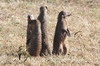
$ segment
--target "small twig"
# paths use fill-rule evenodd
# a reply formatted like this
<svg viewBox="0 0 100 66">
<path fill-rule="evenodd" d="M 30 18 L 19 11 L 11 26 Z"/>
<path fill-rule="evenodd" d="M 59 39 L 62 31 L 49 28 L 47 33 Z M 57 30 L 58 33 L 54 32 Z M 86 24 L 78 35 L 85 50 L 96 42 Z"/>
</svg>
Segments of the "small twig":
<svg viewBox="0 0 100 66">
<path fill-rule="evenodd" d="M 79 33 L 83 31 L 77 31 L 79 32 L 75 32 L 74 37 Z"/>
</svg>

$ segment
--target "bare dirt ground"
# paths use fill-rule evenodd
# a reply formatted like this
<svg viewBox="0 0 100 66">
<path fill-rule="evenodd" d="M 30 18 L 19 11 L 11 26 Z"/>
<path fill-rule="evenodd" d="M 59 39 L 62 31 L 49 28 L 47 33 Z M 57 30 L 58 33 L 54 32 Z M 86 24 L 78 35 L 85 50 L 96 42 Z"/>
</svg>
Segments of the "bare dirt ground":
<svg viewBox="0 0 100 66">
<path fill-rule="evenodd" d="M 100 4 L 99 6 L 100 2 L 99 0 L 76 0 L 78 1 L 72 0 L 67 0 L 69 1 L 61 0 L 50 0 L 42 1 L 44 0 L 39 1 L 35 0 L 29 0 L 33 2 L 24 1 L 20 1 L 16 0 L 17 1 L 11 0 L 0 0 L 0 66 L 40 66 L 100 66 Z M 36 19 L 39 14 L 39 9 L 41 5 L 45 5 L 48 6 L 48 26 L 49 40 L 51 48 L 52 51 L 53 35 L 54 37 L 55 25 L 56 27 L 58 13 L 63 10 L 67 12 L 72 14 L 71 16 L 66 18 L 66 26 L 68 26 L 71 33 L 71 37 L 67 37 L 65 42 L 68 48 L 68 52 L 65 56 L 59 55 L 60 56 L 55 56 L 37 57 L 30 57 L 27 52 L 26 49 L 26 37 L 27 19 L 27 15 L 32 14 Z M 22 55 L 21 60 L 19 60 L 18 55 L 20 52 Z"/>
</svg>

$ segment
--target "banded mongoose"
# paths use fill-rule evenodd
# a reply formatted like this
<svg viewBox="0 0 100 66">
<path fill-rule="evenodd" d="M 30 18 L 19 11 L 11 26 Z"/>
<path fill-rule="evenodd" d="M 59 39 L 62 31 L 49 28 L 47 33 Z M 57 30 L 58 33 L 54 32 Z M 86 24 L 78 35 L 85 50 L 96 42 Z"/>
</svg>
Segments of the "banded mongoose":
<svg viewBox="0 0 100 66">
<path fill-rule="evenodd" d="M 41 47 L 42 44 L 41 33 L 41 26 L 40 21 L 36 19 L 32 20 L 30 15 L 28 15 L 28 20 L 27 33 L 27 49 L 29 53 L 31 56 L 36 56 L 34 57 L 39 56 L 40 56 L 41 49 L 42 45 Z"/>
<path fill-rule="evenodd" d="M 70 14 L 67 15 L 66 12 L 62 11 L 58 14 L 58 19 L 56 27 L 55 32 L 53 43 L 53 49 L 52 53 L 56 55 L 59 55 L 61 51 L 60 47 L 62 44 L 63 50 L 62 54 L 65 55 L 67 52 L 67 48 L 64 42 L 66 37 L 66 35 L 70 36 L 70 33 L 68 27 L 66 31 L 64 22 L 66 22 L 65 18 L 68 16 L 72 15 Z"/>
<path fill-rule="evenodd" d="M 45 55 L 51 55 L 51 52 L 49 46 L 48 37 L 48 33 L 47 26 L 48 22 L 47 17 L 48 19 L 47 10 L 47 6 L 41 6 L 40 9 L 40 13 L 38 17 L 38 19 L 41 23 L 41 27 L 42 37 L 42 47 L 40 55 L 42 56 Z"/>
</svg>

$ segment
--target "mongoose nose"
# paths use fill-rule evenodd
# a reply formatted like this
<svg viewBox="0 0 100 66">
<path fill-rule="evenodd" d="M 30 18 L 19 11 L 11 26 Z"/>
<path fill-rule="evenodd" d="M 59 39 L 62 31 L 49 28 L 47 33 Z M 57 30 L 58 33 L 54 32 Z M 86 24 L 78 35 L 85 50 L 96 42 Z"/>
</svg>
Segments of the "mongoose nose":
<svg viewBox="0 0 100 66">
<path fill-rule="evenodd" d="M 66 17 L 69 16 L 71 16 L 71 13 L 66 13 Z"/>
</svg>

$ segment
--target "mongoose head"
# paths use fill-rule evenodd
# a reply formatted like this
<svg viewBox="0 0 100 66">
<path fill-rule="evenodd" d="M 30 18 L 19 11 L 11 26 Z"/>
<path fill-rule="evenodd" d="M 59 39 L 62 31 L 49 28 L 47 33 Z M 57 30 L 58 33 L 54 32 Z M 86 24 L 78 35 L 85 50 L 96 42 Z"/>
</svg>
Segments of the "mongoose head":
<svg viewBox="0 0 100 66">
<path fill-rule="evenodd" d="M 33 15 L 28 15 L 27 17 L 28 21 L 33 20 L 35 19 Z"/>
<path fill-rule="evenodd" d="M 61 11 L 58 16 L 58 19 L 65 18 L 67 18 L 65 17 L 72 15 L 69 13 L 67 13 L 63 11 Z"/>
<path fill-rule="evenodd" d="M 47 11 L 48 7 L 47 9 L 47 6 L 41 6 L 40 9 L 41 14 L 42 13 Z"/>
<path fill-rule="evenodd" d="M 27 18 L 28 24 L 34 24 L 36 22 L 36 18 L 35 20 L 33 15 L 28 15 Z"/>
</svg>

